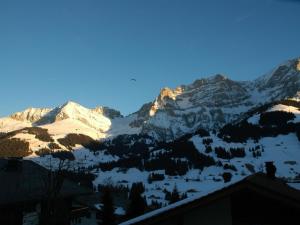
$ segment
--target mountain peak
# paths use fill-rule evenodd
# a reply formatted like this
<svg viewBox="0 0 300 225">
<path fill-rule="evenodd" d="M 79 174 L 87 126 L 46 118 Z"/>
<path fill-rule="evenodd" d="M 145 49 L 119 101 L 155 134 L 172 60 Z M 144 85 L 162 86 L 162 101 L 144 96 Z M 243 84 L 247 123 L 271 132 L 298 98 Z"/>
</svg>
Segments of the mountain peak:
<svg viewBox="0 0 300 225">
<path fill-rule="evenodd" d="M 61 110 L 59 110 L 63 115 L 63 117 L 72 117 L 72 115 L 78 113 L 87 115 L 91 113 L 96 113 L 99 115 L 112 119 L 119 117 L 123 117 L 120 112 L 114 109 L 104 106 L 98 106 L 93 109 L 90 109 L 83 106 L 73 101 L 68 101 L 65 103 L 60 107 L 58 108 Z"/>
<path fill-rule="evenodd" d="M 173 89 L 166 87 L 162 89 L 161 90 L 158 98 L 162 101 L 163 99 L 168 98 L 174 100 L 176 100 L 176 96 L 177 96 L 183 93 L 183 91 L 182 87 L 178 86 L 180 87 L 178 87 L 174 89 Z"/>
<path fill-rule="evenodd" d="M 209 79 L 216 81 L 221 81 L 228 80 L 228 77 L 226 75 L 222 74 L 217 74 L 213 76 Z"/>
<path fill-rule="evenodd" d="M 70 108 L 79 107 L 83 107 L 83 106 L 73 101 L 70 100 L 66 102 L 60 107 L 62 108 L 66 108 L 64 107 Z"/>
<path fill-rule="evenodd" d="M 273 71 L 273 73 L 274 73 L 279 70 L 283 70 L 281 69 L 285 68 L 291 71 L 298 72 L 300 71 L 300 57 L 296 57 L 298 58 L 291 59 L 284 62 L 278 65 Z"/>
<path fill-rule="evenodd" d="M 289 60 L 281 64 L 274 69 L 270 72 L 259 78 L 255 81 L 256 85 L 259 89 L 259 91 L 263 91 L 263 90 L 275 88 L 278 90 L 277 97 L 293 97 L 299 89 L 300 87 L 300 58 L 296 58 L 296 59 Z M 275 96 L 276 92 L 272 91 L 271 95 Z"/>
</svg>

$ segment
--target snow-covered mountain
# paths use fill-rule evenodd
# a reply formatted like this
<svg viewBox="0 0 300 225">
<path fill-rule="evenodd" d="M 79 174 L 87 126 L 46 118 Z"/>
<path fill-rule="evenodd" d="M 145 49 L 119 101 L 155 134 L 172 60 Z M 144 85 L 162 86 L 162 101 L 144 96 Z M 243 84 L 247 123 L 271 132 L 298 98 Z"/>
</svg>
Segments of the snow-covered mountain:
<svg viewBox="0 0 300 225">
<path fill-rule="evenodd" d="M 190 133 L 202 128 L 209 130 L 217 130 L 226 124 L 244 118 L 245 113 L 258 107 L 263 104 L 287 98 L 299 99 L 300 95 L 300 59 L 298 58 L 286 62 L 278 66 L 270 72 L 253 81 L 233 81 L 223 75 L 217 75 L 207 78 L 199 79 L 189 85 L 183 85 L 173 89 L 167 88 L 163 88 L 158 96 L 153 102 L 143 105 L 140 110 L 126 117 L 122 116 L 119 111 L 105 107 L 97 107 L 93 109 L 89 109 L 71 101 L 55 108 L 29 108 L 22 112 L 15 113 L 8 117 L 0 118 L 0 132 L 5 133 L 18 130 L 27 127 L 40 127 L 48 130 L 49 134 L 56 138 L 60 138 L 72 133 L 83 134 L 95 139 L 112 138 L 122 134 L 146 134 L 163 141 L 175 139 L 187 133 Z"/>
<path fill-rule="evenodd" d="M 91 109 L 86 108 L 74 102 L 70 101 L 60 106 L 53 109 L 47 108 L 29 108 L 22 112 L 15 113 L 8 117 L 0 119 L 0 132 L 8 132 L 27 127 L 38 127 L 47 128 L 51 134 L 55 135 L 62 134 L 60 135 L 71 133 L 79 133 L 87 135 L 97 139 L 106 137 L 112 129 L 112 125 L 113 121 L 121 120 L 123 117 L 119 111 L 105 107 L 98 107 Z M 128 118 L 123 120 L 125 121 L 129 119 Z"/>
<path fill-rule="evenodd" d="M 247 111 L 260 105 L 270 102 L 287 98 L 299 97 L 300 91 L 300 59 L 294 59 L 281 64 L 269 73 L 253 81 L 244 82 L 234 81 L 222 75 L 217 75 L 204 79 L 197 80 L 190 85 L 186 85 L 180 86 L 174 89 L 167 88 L 163 88 L 154 102 L 146 104 L 137 112 L 138 118 L 132 125 L 140 126 L 143 133 L 151 133 L 156 137 L 163 140 L 173 139 L 185 134 L 187 132 L 192 132 L 200 128 L 210 129 L 218 129 L 227 123 L 238 119 Z"/>
<path fill-rule="evenodd" d="M 300 178 L 300 59 L 294 59 L 281 64 L 270 72 L 253 81 L 233 81 L 222 75 L 218 75 L 196 81 L 189 85 L 183 85 L 174 89 L 163 88 L 155 100 L 142 106 L 140 110 L 128 116 L 122 116 L 120 112 L 106 107 L 86 108 L 74 102 L 68 102 L 55 108 L 31 108 L 0 119 L 0 157 L 8 155 L 27 157 L 45 166 L 50 162 L 55 165 L 53 152 L 68 151 L 74 159 L 71 167 L 87 168 L 96 175 L 95 185 L 109 183 L 126 186 L 136 182 L 143 182 L 146 186 L 146 196 L 149 201 L 154 200 L 165 203 L 165 190 L 171 191 L 176 184 L 180 192 L 186 192 L 189 197 L 204 188 L 222 186 L 224 173 L 231 173 L 232 180 L 236 180 L 246 175 L 262 170 L 265 161 L 274 161 L 278 169 L 278 175 L 289 179 Z"/>
</svg>

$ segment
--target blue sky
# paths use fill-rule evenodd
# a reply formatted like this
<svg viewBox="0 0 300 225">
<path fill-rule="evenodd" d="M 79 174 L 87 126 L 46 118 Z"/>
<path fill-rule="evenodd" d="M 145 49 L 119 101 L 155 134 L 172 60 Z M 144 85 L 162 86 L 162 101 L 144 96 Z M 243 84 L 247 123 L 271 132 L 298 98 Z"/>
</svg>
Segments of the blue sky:
<svg viewBox="0 0 300 225">
<path fill-rule="evenodd" d="M 31 0 L 0 0 L 0 75 L 1 79 L 0 94 L 0 117 L 30 107 L 51 107 L 59 105 L 68 100 L 76 101 L 87 107 L 93 107 L 97 105 L 106 105 L 120 110 L 124 115 L 136 111 L 142 104 L 153 100 L 164 86 L 175 87 L 181 84 L 187 84 L 196 79 L 219 73 L 225 74 L 233 80 L 252 80 L 283 61 L 300 56 L 300 12 L 300 2 L 295 0 L 194 0 L 113 0 L 109 1 L 93 0 L 53 0 L 49 1 Z M 130 81 L 134 77 L 138 82 Z"/>
</svg>

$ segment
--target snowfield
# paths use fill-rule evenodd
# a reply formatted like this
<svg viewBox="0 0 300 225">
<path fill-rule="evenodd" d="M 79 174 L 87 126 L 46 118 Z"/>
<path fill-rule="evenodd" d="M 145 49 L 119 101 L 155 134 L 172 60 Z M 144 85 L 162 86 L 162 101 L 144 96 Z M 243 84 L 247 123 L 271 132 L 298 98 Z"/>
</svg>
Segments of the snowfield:
<svg viewBox="0 0 300 225">
<path fill-rule="evenodd" d="M 291 122 L 298 123 L 300 122 L 300 109 L 296 107 L 292 106 L 289 106 L 281 104 L 278 104 L 268 109 L 266 112 L 272 112 L 279 111 L 293 113 L 295 115 L 295 119 L 291 120 L 293 121 Z M 260 114 L 256 114 L 246 120 L 249 122 L 249 123 L 257 125 L 259 124 Z"/>
<path fill-rule="evenodd" d="M 258 144 L 251 140 L 246 143 L 227 143 L 215 136 L 210 136 L 213 140 L 212 147 L 217 147 L 221 146 L 228 150 L 233 147 L 243 147 L 246 151 L 246 157 L 242 158 L 234 158 L 229 160 L 219 159 L 223 164 L 227 163 L 235 166 L 238 171 L 225 170 L 221 167 L 215 166 L 208 167 L 201 170 L 195 169 L 189 170 L 187 174 L 183 176 L 166 176 L 164 170 L 150 171 L 160 174 L 164 174 L 166 178 L 162 181 L 155 181 L 148 184 L 148 177 L 150 172 L 143 171 L 133 168 L 128 170 L 120 168 L 116 168 L 111 171 L 100 172 L 93 171 L 98 176 L 94 182 L 95 186 L 99 184 L 112 183 L 116 185 L 121 184 L 130 187 L 133 182 L 144 182 L 146 189 L 145 195 L 149 203 L 154 199 L 166 205 L 164 190 L 172 191 L 175 185 L 182 194 L 186 192 L 189 197 L 197 195 L 202 192 L 216 188 L 220 188 L 224 186 L 222 175 L 223 171 L 231 172 L 233 176 L 232 180 L 236 181 L 252 173 L 247 169 L 246 164 L 251 164 L 256 172 L 263 171 L 265 161 L 274 161 L 277 168 L 277 176 L 281 177 L 292 178 L 296 176 L 300 173 L 300 143 L 295 134 L 281 135 L 275 138 L 268 137 L 261 139 Z M 191 140 L 200 152 L 205 152 L 205 147 L 202 143 L 203 138 L 195 135 Z M 249 150 L 254 147 L 259 146 L 264 150 L 261 157 L 255 158 Z M 210 155 L 217 159 L 216 153 L 210 153 Z"/>
</svg>

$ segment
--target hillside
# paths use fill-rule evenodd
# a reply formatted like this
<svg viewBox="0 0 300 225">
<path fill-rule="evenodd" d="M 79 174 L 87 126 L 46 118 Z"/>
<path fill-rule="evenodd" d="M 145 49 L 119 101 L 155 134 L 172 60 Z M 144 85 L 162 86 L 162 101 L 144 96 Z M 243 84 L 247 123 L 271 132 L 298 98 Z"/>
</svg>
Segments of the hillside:
<svg viewBox="0 0 300 225">
<path fill-rule="evenodd" d="M 145 194 L 149 203 L 153 201 L 165 204 L 169 203 L 165 196 L 176 186 L 183 196 L 190 196 L 213 187 L 221 187 L 225 182 L 238 180 L 247 175 L 263 170 L 265 161 L 273 161 L 277 168 L 277 176 L 291 180 L 300 178 L 300 102 L 289 100 L 263 106 L 255 112 L 249 112 L 249 116 L 242 121 L 224 126 L 217 134 L 200 129 L 193 133 L 187 134 L 171 142 L 160 142 L 148 135 L 122 135 L 117 138 L 103 142 L 98 142 L 93 145 L 88 145 L 84 148 L 80 147 L 73 153 L 75 159 L 72 163 L 72 167 L 85 167 L 97 176 L 94 182 L 95 186 L 106 184 L 111 184 L 121 187 L 131 186 L 134 182 L 142 182 L 145 186 Z M 45 165 L 49 162 L 49 156 L 31 159 Z"/>
<path fill-rule="evenodd" d="M 300 107 L 299 102 L 295 102 L 291 105 L 287 101 L 280 104 L 275 104 L 263 111 L 248 118 L 249 124 L 259 128 L 260 134 L 254 137 L 249 132 L 249 136 L 241 135 L 242 140 L 229 139 L 231 133 L 226 133 L 226 128 L 222 130 L 216 135 L 200 130 L 194 134 L 188 134 L 175 141 L 167 143 L 151 143 L 149 139 L 142 138 L 140 141 L 134 141 L 132 146 L 127 148 L 126 154 L 122 151 L 118 152 L 118 143 L 114 142 L 108 143 L 106 148 L 107 153 L 113 153 L 120 159 L 109 163 L 101 163 L 95 166 L 94 172 L 99 174 L 95 184 L 111 181 L 116 184 L 128 185 L 134 182 L 143 182 L 146 187 L 145 195 L 147 196 L 148 201 L 155 200 L 167 204 L 165 188 L 170 193 L 176 185 L 180 192 L 192 196 L 197 193 L 213 187 L 221 187 L 224 183 L 224 178 L 227 179 L 232 176 L 231 180 L 237 180 L 244 176 L 260 171 L 264 171 L 264 165 L 266 161 L 273 161 L 277 168 L 277 176 L 291 179 L 300 178 L 300 122 Z M 231 126 L 240 128 L 239 132 L 243 134 L 244 128 L 243 122 Z M 276 116 L 276 124 L 273 123 L 273 116 Z M 97 172 L 97 168 L 101 168 L 100 172 Z"/>
</svg>

